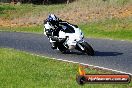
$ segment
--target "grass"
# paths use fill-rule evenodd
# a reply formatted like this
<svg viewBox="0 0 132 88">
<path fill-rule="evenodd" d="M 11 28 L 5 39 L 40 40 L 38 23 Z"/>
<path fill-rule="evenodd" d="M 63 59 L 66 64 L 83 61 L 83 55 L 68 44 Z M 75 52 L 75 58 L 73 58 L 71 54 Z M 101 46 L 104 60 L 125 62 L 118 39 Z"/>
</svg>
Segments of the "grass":
<svg viewBox="0 0 132 88">
<path fill-rule="evenodd" d="M 84 33 L 87 37 L 102 38 L 109 38 L 121 40 L 122 39 L 126 40 L 130 40 L 131 42 L 132 38 L 132 28 L 131 30 L 132 26 L 132 20 L 130 19 L 111 19 L 109 20 L 105 20 L 97 22 L 96 22 L 85 24 L 80 25 L 80 27 L 83 31 Z"/>
<path fill-rule="evenodd" d="M 25 52 L 14 50 L 15 49 L 0 48 L 0 84 L 1 88 L 81 88 L 104 88 L 128 88 L 132 87 L 132 82 L 129 84 L 87 84 L 83 86 L 78 85 L 75 80 L 78 68 L 78 64 L 75 64 L 58 61 L 47 58 L 30 55 Z M 91 73 L 103 73 L 105 72 L 101 70 L 99 71 L 91 69 L 88 69 L 88 72 Z"/>
<path fill-rule="evenodd" d="M 44 5 L 40 5 L 26 4 L 19 5 L 5 4 L 0 4 L 0 18 L 5 19 L 9 19 L 10 20 L 16 18 L 27 16 L 27 17 L 32 15 L 33 16 L 39 16 L 39 15 L 44 13 L 45 14 L 49 14 L 47 13 L 54 12 L 60 10 L 61 7 L 61 11 L 65 6 L 64 4 L 54 5 L 50 5 L 48 6 Z"/>
<path fill-rule="evenodd" d="M 6 19 L 10 19 L 22 17 L 27 16 L 27 17 L 32 15 L 33 16 L 37 16 L 45 14 L 54 13 L 61 11 L 64 13 L 68 13 L 67 12 L 71 10 L 80 9 L 86 11 L 89 9 L 92 9 L 90 10 L 95 11 L 100 8 L 101 10 L 101 8 L 105 9 L 106 7 L 106 10 L 108 6 L 113 7 L 123 7 L 123 6 L 128 4 L 132 4 L 132 1 L 130 0 L 79 0 L 77 1 L 67 5 L 65 4 L 59 4 L 55 5 L 57 4 L 49 5 L 42 5 L 26 4 L 17 5 L 9 4 L 1 4 L 0 2 L 0 18 Z M 63 11 L 64 10 L 64 12 Z"/>
<path fill-rule="evenodd" d="M 0 31 L 5 31 L 18 32 L 27 32 L 31 33 L 29 32 L 34 33 L 43 33 L 43 25 L 36 25 L 38 26 L 34 25 L 32 26 L 26 27 L 28 26 L 22 27 L 17 26 L 19 27 L 0 27 Z"/>
</svg>

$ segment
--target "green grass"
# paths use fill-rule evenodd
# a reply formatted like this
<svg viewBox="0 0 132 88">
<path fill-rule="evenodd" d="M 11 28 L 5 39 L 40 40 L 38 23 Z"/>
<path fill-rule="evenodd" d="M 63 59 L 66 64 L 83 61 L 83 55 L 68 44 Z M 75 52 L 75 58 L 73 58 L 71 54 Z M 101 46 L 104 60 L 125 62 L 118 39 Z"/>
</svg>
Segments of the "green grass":
<svg viewBox="0 0 132 88">
<path fill-rule="evenodd" d="M 20 26 L 16 27 L 0 27 L 0 31 L 5 31 L 18 32 L 28 32 L 31 33 L 29 32 L 34 33 L 41 33 L 42 35 L 43 31 L 43 25 L 36 25 L 38 26 L 33 25 L 35 26 L 23 27 L 18 27 Z"/>
<path fill-rule="evenodd" d="M 78 64 L 75 64 L 58 61 L 47 58 L 30 55 L 25 52 L 18 51 L 13 49 L 1 48 L 0 49 L 0 87 L 3 88 L 98 88 L 128 88 L 132 87 L 132 83 L 128 84 L 87 84 L 83 86 L 78 85 L 75 80 L 78 68 Z M 91 73 L 104 73 L 104 71 L 99 71 L 91 69 L 89 69 L 88 72 Z"/>
<path fill-rule="evenodd" d="M 93 11 L 95 10 L 96 12 L 96 8 L 106 8 L 107 6 L 116 7 L 122 7 L 123 5 L 130 4 L 132 3 L 132 0 L 78 0 L 78 1 L 68 4 L 69 5 L 63 4 L 58 4 L 46 5 L 42 5 L 26 4 L 17 5 L 9 4 L 1 4 L 0 2 L 0 18 L 7 19 L 11 19 L 27 16 L 27 17 L 32 15 L 32 16 L 36 15 L 34 16 L 38 16 L 42 14 L 48 14 L 52 12 L 52 13 L 60 11 L 64 11 L 63 10 L 67 12 L 67 11 L 72 10 L 79 8 L 83 8 L 85 12 L 88 8 L 94 9 L 93 10 Z"/>
<path fill-rule="evenodd" d="M 85 36 L 89 37 L 98 38 L 109 38 L 121 40 L 122 39 L 126 40 L 130 40 L 131 42 L 132 38 L 132 19 L 111 19 L 109 20 L 105 20 L 97 22 L 89 23 L 85 24 L 81 24 L 80 27 L 83 31 L 85 35 Z"/>
<path fill-rule="evenodd" d="M 16 18 L 23 17 L 28 16 L 26 17 L 31 16 L 38 16 L 44 13 L 45 14 L 49 14 L 47 13 L 54 12 L 59 10 L 63 10 L 63 9 L 65 6 L 65 4 L 53 5 L 47 5 L 49 6 L 45 5 L 40 5 L 26 4 L 17 5 L 7 4 L 0 4 L 0 18 L 5 19 L 9 19 L 10 20 Z"/>
<path fill-rule="evenodd" d="M 131 3 L 132 1 L 130 0 L 105 0 L 111 3 L 112 4 L 117 5 L 115 4 L 120 5 L 124 5 L 128 3 Z"/>
</svg>

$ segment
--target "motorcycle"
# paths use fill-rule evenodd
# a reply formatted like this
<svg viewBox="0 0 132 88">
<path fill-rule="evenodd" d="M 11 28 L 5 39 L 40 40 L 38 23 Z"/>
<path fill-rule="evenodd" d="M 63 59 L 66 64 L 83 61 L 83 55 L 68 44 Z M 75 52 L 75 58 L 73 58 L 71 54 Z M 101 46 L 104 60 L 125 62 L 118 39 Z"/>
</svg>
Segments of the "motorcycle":
<svg viewBox="0 0 132 88">
<path fill-rule="evenodd" d="M 82 52 L 83 53 L 87 54 L 91 56 L 93 56 L 95 53 L 92 47 L 84 40 L 84 36 L 82 32 L 78 27 L 79 26 L 68 23 L 64 23 L 60 25 L 62 26 L 62 30 L 59 31 L 59 36 L 50 36 L 48 37 L 50 41 L 51 40 L 56 42 L 56 45 L 59 51 L 63 52 L 61 53 L 66 53 L 68 50 L 68 52 L 73 49 L 75 49 Z M 51 27 L 49 25 L 45 24 L 45 29 L 51 29 Z"/>
</svg>

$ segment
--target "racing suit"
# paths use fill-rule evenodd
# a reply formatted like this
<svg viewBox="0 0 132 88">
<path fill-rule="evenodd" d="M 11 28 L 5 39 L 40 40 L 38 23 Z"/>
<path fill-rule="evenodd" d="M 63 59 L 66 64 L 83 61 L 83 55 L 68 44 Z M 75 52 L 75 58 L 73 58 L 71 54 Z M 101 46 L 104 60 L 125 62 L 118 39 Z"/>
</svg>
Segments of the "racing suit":
<svg viewBox="0 0 132 88">
<path fill-rule="evenodd" d="M 59 31 L 63 28 L 60 26 L 61 22 L 64 22 L 60 20 L 61 21 L 56 22 L 52 22 L 52 25 L 50 21 L 49 23 L 46 19 L 44 22 L 44 33 L 49 39 L 52 46 L 50 47 L 53 49 L 57 49 L 56 42 L 56 41 L 52 39 L 57 39 L 55 38 L 59 36 Z"/>
</svg>

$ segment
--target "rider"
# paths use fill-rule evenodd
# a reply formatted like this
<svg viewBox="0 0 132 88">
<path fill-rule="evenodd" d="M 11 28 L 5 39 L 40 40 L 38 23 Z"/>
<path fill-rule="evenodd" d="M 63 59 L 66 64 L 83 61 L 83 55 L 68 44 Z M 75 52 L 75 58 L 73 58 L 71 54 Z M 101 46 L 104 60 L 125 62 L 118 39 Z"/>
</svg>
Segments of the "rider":
<svg viewBox="0 0 132 88">
<path fill-rule="evenodd" d="M 45 35 L 50 39 L 50 43 L 51 43 L 53 49 L 57 49 L 56 43 L 57 42 L 53 40 L 53 37 L 56 37 L 54 36 L 58 37 L 59 35 L 59 31 L 63 29 L 62 26 L 62 24 L 68 24 L 66 23 L 70 24 L 68 22 L 64 21 L 63 21 L 53 14 L 50 14 L 46 20 L 44 20 L 45 31 Z M 52 38 L 51 39 L 51 37 L 52 37 Z"/>
<path fill-rule="evenodd" d="M 52 38 L 49 38 L 50 37 L 58 36 L 56 37 L 58 37 L 59 32 L 61 28 L 60 29 L 59 22 L 61 21 L 63 20 L 61 20 L 56 16 L 54 14 L 50 14 L 46 20 L 44 20 L 45 32 L 46 35 L 50 40 L 51 46 L 52 44 L 51 48 L 53 49 L 57 49 L 56 42 L 57 41 L 53 41 Z M 47 26 L 49 27 L 46 27 Z"/>
</svg>

